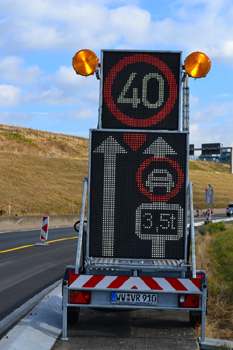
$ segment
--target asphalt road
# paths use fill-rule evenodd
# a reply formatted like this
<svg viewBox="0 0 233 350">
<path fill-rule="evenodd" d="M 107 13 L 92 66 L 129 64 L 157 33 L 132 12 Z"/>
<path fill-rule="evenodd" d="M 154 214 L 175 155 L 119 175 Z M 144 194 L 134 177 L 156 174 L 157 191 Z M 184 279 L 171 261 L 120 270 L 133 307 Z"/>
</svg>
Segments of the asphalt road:
<svg viewBox="0 0 233 350">
<path fill-rule="evenodd" d="M 48 240 L 49 244 L 45 246 L 36 246 L 35 243 L 39 242 L 40 231 L 22 231 L 3 233 L 0 234 L 0 321 L 28 300 L 58 280 L 62 279 L 66 265 L 75 263 L 77 244 L 77 238 L 69 239 L 72 237 L 77 237 L 77 233 L 72 227 L 68 228 L 50 229 Z"/>
</svg>

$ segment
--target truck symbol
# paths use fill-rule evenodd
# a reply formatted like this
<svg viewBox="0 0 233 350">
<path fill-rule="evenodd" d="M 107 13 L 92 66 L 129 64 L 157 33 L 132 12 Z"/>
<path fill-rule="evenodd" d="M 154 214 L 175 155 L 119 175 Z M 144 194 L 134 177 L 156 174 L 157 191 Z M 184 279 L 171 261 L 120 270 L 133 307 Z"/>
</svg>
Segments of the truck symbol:
<svg viewBox="0 0 233 350">
<path fill-rule="evenodd" d="M 146 182 L 146 186 L 149 187 L 149 192 L 152 193 L 153 193 L 154 189 L 154 187 L 166 187 L 166 192 L 169 193 L 171 192 L 171 187 L 172 189 L 175 185 L 171 174 L 165 169 L 154 169 L 148 176 L 148 178 Z M 165 176 L 156 176 L 156 174 L 165 174 Z"/>
</svg>

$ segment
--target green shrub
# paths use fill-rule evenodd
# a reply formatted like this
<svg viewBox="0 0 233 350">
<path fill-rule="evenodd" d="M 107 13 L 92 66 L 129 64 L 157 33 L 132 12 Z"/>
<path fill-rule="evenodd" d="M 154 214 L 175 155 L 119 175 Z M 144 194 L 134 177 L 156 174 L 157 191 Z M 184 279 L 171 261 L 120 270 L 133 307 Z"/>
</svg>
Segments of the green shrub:
<svg viewBox="0 0 233 350">
<path fill-rule="evenodd" d="M 34 143 L 32 139 L 28 138 L 21 134 L 17 133 L 4 132 L 3 134 L 10 140 L 13 140 L 18 143 L 22 143 L 26 144 L 30 147 L 38 147 L 36 143 Z"/>
<path fill-rule="evenodd" d="M 221 280 L 227 283 L 230 288 L 230 294 L 233 290 L 233 256 L 232 251 L 233 253 L 233 229 L 231 228 L 223 232 L 219 231 L 213 238 L 211 242 L 211 245 L 208 251 L 212 259 L 213 264 Z"/>
<path fill-rule="evenodd" d="M 221 222 L 213 223 L 208 223 L 205 225 L 200 227 L 199 230 L 200 234 L 204 235 L 208 233 L 211 234 L 216 233 L 218 231 L 223 232 L 221 231 L 226 231 L 226 227 L 224 222 L 222 220 Z"/>
</svg>

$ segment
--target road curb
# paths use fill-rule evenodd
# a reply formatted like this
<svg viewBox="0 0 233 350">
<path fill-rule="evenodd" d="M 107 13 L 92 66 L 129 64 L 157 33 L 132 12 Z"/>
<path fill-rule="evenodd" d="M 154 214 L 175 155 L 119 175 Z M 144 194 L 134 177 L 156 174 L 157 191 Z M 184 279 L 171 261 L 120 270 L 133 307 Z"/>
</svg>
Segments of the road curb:
<svg viewBox="0 0 233 350">
<path fill-rule="evenodd" d="M 61 332 L 62 326 L 62 301 L 61 283 L 42 299 L 21 321 L 0 340 L 0 350 L 8 350 L 12 349 L 17 350 L 50 350 Z"/>
<path fill-rule="evenodd" d="M 217 339 L 208 338 L 204 339 L 207 341 L 201 345 L 201 349 L 206 350 L 214 350 L 221 349 L 228 350 L 233 349 L 233 341 L 223 340 Z M 199 340 L 200 342 L 200 337 Z"/>
<path fill-rule="evenodd" d="M 45 289 L 41 291 L 41 292 L 37 294 L 11 313 L 3 319 L 0 322 L 0 326 L 1 334 L 4 334 L 7 330 L 8 329 L 12 328 L 12 326 L 22 318 L 38 304 L 44 297 L 58 286 L 62 281 L 63 280 L 59 280 Z"/>
</svg>

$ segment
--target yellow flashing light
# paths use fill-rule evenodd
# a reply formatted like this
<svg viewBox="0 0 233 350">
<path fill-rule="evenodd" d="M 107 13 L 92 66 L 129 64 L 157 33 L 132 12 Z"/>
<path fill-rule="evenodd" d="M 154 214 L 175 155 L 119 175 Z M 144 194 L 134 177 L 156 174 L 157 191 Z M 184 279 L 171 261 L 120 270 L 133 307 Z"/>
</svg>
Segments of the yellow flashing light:
<svg viewBox="0 0 233 350">
<path fill-rule="evenodd" d="M 86 49 L 85 49 L 78 51 L 73 58 L 73 67 L 77 74 L 79 74 L 83 76 L 88 76 L 94 74 L 97 66 L 98 66 L 99 62 L 98 58 L 94 52 L 90 50 Z"/>
<path fill-rule="evenodd" d="M 211 62 L 207 55 L 203 53 L 199 52 L 193 52 L 186 58 L 185 63 L 185 70 L 187 71 L 188 75 L 194 78 L 201 78 L 206 76 L 210 70 L 211 66 Z"/>
</svg>

